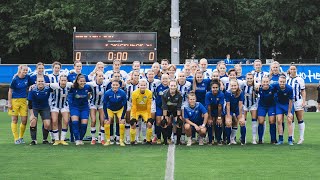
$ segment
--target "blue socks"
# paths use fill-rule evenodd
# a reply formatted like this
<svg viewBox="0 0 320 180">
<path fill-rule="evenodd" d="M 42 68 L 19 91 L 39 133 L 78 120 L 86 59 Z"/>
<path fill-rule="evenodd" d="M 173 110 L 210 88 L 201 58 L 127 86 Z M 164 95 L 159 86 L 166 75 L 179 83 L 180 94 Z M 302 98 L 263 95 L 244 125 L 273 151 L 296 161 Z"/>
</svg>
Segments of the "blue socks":
<svg viewBox="0 0 320 180">
<path fill-rule="evenodd" d="M 276 124 L 274 123 L 275 124 L 270 124 L 270 132 L 271 142 L 275 142 L 276 140 Z"/>
<path fill-rule="evenodd" d="M 120 136 L 119 127 L 119 123 L 116 123 L 116 136 Z"/>
<path fill-rule="evenodd" d="M 80 140 L 84 140 L 83 139 L 86 133 L 87 129 L 87 124 L 81 124 L 80 131 Z"/>
<path fill-rule="evenodd" d="M 74 136 L 75 141 L 76 140 L 80 140 L 80 134 L 78 126 L 79 128 L 79 121 L 72 121 L 72 125 L 70 130 L 70 134 L 71 134 L 71 130 L 72 128 L 72 132 L 73 132 L 71 136 L 72 138 Z M 70 122 L 69 123 L 70 125 Z"/>
<path fill-rule="evenodd" d="M 114 134 L 114 124 L 110 124 L 110 136 L 113 136 Z"/>
<path fill-rule="evenodd" d="M 279 135 L 279 141 L 283 141 L 283 135 Z"/>
<path fill-rule="evenodd" d="M 217 142 L 221 142 L 222 128 L 221 126 L 217 125 L 215 125 L 215 137 L 216 135 Z"/>
<path fill-rule="evenodd" d="M 264 132 L 264 124 L 259 124 L 258 127 L 258 131 L 259 141 L 262 141 Z"/>
<path fill-rule="evenodd" d="M 230 143 L 231 127 L 225 127 L 226 133 L 227 143 Z"/>
<path fill-rule="evenodd" d="M 240 129 L 241 137 L 241 141 L 244 142 L 245 142 L 246 134 L 246 126 L 241 126 Z"/>
<path fill-rule="evenodd" d="M 209 143 L 211 144 L 213 140 L 213 132 L 211 124 L 210 126 L 207 126 L 208 131 L 208 135 Z"/>
</svg>

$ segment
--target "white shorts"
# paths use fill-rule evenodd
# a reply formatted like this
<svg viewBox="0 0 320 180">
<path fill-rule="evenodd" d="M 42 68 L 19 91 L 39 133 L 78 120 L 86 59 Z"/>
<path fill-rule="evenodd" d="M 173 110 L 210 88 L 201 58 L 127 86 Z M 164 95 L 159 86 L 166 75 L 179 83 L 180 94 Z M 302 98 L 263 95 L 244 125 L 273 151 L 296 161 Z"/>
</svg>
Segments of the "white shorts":
<svg viewBox="0 0 320 180">
<path fill-rule="evenodd" d="M 301 99 L 300 99 L 294 102 L 294 111 L 297 111 L 304 110 L 304 107 L 303 109 L 302 104 L 303 100 Z"/>
<path fill-rule="evenodd" d="M 132 102 L 131 101 L 127 101 L 127 110 L 125 111 L 130 111 L 132 106 Z"/>
<path fill-rule="evenodd" d="M 249 112 L 247 111 L 252 111 L 257 110 L 258 104 L 259 103 L 254 103 L 256 104 L 251 105 L 253 106 L 247 107 L 243 105 L 243 110 Z"/>
<path fill-rule="evenodd" d="M 64 108 L 50 107 L 52 113 L 53 112 L 62 112 L 60 113 L 67 112 L 71 112 L 69 110 L 69 106 L 65 106 Z"/>
<path fill-rule="evenodd" d="M 156 105 L 155 100 L 152 100 L 151 113 L 155 113 L 156 111 Z"/>
<path fill-rule="evenodd" d="M 90 104 L 90 109 L 95 109 L 96 110 L 103 109 L 103 104 L 99 105 Z"/>
</svg>

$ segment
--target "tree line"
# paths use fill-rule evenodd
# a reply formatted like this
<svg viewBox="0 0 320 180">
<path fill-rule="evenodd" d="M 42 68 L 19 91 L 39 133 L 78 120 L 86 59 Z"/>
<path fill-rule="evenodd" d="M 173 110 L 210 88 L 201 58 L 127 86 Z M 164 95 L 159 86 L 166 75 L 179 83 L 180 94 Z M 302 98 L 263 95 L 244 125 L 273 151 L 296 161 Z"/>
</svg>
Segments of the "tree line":
<svg viewBox="0 0 320 180">
<path fill-rule="evenodd" d="M 181 59 L 196 58 L 221 58 L 228 54 L 235 58 L 258 58 L 258 36 L 261 36 L 261 58 L 270 58 L 273 54 L 280 58 L 294 59 L 299 58 L 320 59 L 320 1 L 294 0 L 194 0 L 180 0 L 180 20 L 181 32 L 180 47 Z M 171 41 L 169 35 L 169 31 L 171 24 L 171 0 L 124 0 L 120 1 L 108 0 L 91 1 L 87 0 L 72 0 L 68 1 L 58 0 L 30 0 L 26 1 L 20 0 L 2 0 L 0 4 L 0 55 L 3 63 L 34 63 L 39 60 L 48 63 L 57 60 L 66 63 L 72 63 L 72 37 L 73 27 L 77 26 L 77 31 L 84 32 L 90 31 L 95 32 L 158 32 L 158 59 L 165 58 L 170 58 Z"/>
</svg>

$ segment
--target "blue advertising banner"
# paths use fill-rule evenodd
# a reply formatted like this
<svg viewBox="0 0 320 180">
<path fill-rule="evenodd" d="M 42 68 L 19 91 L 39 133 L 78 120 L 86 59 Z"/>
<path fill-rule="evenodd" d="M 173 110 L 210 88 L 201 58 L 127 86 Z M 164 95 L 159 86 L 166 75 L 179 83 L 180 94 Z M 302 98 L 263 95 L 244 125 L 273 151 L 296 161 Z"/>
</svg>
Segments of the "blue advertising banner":
<svg viewBox="0 0 320 180">
<path fill-rule="evenodd" d="M 306 84 L 307 83 L 319 83 L 320 79 L 320 64 L 310 64 L 306 65 L 297 65 L 298 73 L 298 75 L 304 79 Z M 0 83 L 3 84 L 9 84 L 14 74 L 16 74 L 18 69 L 18 65 L 14 64 L 16 65 L 0 65 Z M 94 69 L 95 65 L 83 65 L 82 72 L 82 73 L 87 74 L 88 74 Z M 242 65 L 242 73 L 245 74 L 253 70 L 253 66 L 251 65 Z M 66 73 L 73 69 L 73 65 L 62 65 L 62 67 L 61 71 L 65 72 Z M 124 65 L 120 68 L 128 73 L 132 70 L 131 65 Z M 46 74 L 50 74 L 52 73 L 52 69 L 50 65 L 45 65 L 45 72 Z M 151 65 L 141 65 L 141 71 L 147 72 L 151 67 Z M 36 66 L 34 65 L 28 65 L 29 67 L 29 73 L 31 74 L 35 72 Z M 286 73 L 288 69 L 290 65 L 281 65 L 281 71 Z M 268 72 L 269 72 L 269 65 L 263 65 L 262 70 Z M 105 71 L 111 70 L 112 69 L 112 65 L 106 65 L 105 67 Z M 177 65 L 177 70 L 178 72 L 182 70 L 183 69 L 183 65 Z M 208 68 L 214 70 L 216 67 L 216 65 L 209 65 Z M 233 67 L 232 65 L 227 65 L 227 69 L 229 69 Z"/>
</svg>

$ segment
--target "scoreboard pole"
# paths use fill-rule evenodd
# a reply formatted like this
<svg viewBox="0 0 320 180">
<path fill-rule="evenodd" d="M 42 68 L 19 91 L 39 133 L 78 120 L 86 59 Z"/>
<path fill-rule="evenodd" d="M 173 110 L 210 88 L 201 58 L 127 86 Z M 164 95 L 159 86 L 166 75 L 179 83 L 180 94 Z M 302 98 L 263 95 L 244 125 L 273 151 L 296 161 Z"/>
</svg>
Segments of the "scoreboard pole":
<svg viewBox="0 0 320 180">
<path fill-rule="evenodd" d="M 171 44 L 171 63 L 174 64 L 179 64 L 180 58 L 179 41 L 180 35 L 179 16 L 179 0 L 171 0 L 171 26 L 170 30 Z"/>
</svg>

